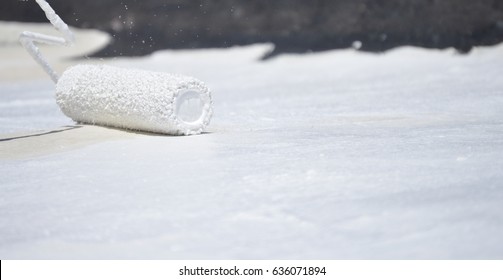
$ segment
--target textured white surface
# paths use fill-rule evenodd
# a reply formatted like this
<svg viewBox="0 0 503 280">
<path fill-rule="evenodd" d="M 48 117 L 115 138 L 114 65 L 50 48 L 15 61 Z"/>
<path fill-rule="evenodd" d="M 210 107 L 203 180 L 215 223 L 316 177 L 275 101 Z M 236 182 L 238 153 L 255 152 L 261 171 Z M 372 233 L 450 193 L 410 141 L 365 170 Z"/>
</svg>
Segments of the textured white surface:
<svg viewBox="0 0 503 280">
<path fill-rule="evenodd" d="M 103 65 L 77 65 L 65 71 L 56 85 L 56 100 L 62 111 L 69 117 L 78 122 L 116 127 L 120 128 L 173 135 L 189 135 L 200 134 L 209 123 L 212 115 L 212 108 L 210 91 L 202 82 L 191 77 L 164 73 L 114 67 Z M 199 104 L 193 113 L 184 119 L 180 109 L 191 102 Z"/>
<path fill-rule="evenodd" d="M 104 62 L 126 67 L 183 74 L 200 78 L 212 88 L 215 112 L 208 133 L 192 137 L 171 137 L 137 134 L 91 126 L 0 142 L 0 254 L 0 258 L 132 258 L 217 259 L 236 258 L 253 259 L 354 258 L 358 259 L 503 258 L 503 80 L 501 76 L 503 46 L 478 49 L 466 57 L 450 51 L 431 51 L 405 47 L 378 56 L 348 50 L 302 55 L 287 55 L 263 62 L 257 60 L 267 50 L 267 45 L 222 50 L 165 51 L 140 59 L 119 59 Z M 53 83 L 47 80 L 0 84 L 0 131 L 17 133 L 29 129 L 52 129 L 74 123 L 61 113 L 55 103 Z M 1 153 L 15 146 L 38 154 L 8 159 L 2 158 Z"/>
</svg>

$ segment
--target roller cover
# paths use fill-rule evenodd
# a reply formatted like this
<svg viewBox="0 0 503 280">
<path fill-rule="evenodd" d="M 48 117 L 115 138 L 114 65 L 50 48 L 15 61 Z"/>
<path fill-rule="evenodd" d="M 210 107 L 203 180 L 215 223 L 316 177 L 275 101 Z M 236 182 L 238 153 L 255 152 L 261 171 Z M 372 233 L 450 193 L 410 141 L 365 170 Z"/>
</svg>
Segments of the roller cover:
<svg viewBox="0 0 503 280">
<path fill-rule="evenodd" d="M 114 67 L 102 65 L 77 65 L 65 71 L 56 84 L 56 100 L 63 113 L 77 122 L 172 135 L 187 135 L 200 134 L 209 123 L 212 113 L 212 104 L 210 91 L 202 82 L 194 78 L 180 75 Z"/>
</svg>

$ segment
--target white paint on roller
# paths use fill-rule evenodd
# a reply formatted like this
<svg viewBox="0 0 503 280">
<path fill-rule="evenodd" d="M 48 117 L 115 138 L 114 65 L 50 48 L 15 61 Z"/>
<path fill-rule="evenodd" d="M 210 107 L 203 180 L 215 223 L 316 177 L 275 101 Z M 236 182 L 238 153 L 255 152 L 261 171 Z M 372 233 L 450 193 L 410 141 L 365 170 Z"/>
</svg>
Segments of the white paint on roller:
<svg viewBox="0 0 503 280">
<path fill-rule="evenodd" d="M 173 135 L 189 135 L 200 134 L 209 123 L 212 113 L 212 104 L 210 91 L 206 85 L 195 78 L 179 75 L 106 66 L 88 65 L 77 65 L 65 71 L 56 85 L 56 100 L 62 111 L 69 117 L 78 122 L 116 127 L 120 128 Z"/>
</svg>

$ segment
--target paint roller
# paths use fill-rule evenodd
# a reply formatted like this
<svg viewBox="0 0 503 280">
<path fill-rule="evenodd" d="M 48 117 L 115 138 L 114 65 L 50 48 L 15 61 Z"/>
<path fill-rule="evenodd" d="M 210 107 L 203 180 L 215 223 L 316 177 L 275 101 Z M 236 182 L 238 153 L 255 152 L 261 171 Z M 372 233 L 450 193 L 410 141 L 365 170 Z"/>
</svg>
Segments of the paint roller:
<svg viewBox="0 0 503 280">
<path fill-rule="evenodd" d="M 125 129 L 173 135 L 192 135 L 202 133 L 210 121 L 212 114 L 211 92 L 204 83 L 194 78 L 182 75 L 123 68 L 101 65 L 77 65 L 69 68 L 59 77 L 41 54 L 34 42 L 68 46 L 73 44 L 75 38 L 69 28 L 45 0 L 35 0 L 45 13 L 48 19 L 55 28 L 63 34 L 63 38 L 25 31 L 20 36 L 20 42 L 56 84 L 56 100 L 63 113 L 77 122 L 82 123 L 115 127 Z"/>
</svg>

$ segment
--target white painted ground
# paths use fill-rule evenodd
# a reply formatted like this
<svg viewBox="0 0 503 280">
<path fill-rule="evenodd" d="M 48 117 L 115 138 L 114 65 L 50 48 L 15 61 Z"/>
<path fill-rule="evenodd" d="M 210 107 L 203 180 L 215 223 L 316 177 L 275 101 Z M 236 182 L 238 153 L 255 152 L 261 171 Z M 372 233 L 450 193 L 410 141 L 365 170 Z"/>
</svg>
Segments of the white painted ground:
<svg viewBox="0 0 503 280">
<path fill-rule="evenodd" d="M 53 97 L 54 85 L 43 73 L 15 75 L 0 60 L 0 259 L 16 259 L 109 259 L 272 259 L 413 259 L 422 258 L 482 259 L 503 258 L 503 80 L 501 76 L 503 45 L 478 49 L 466 57 L 452 51 L 434 51 L 405 47 L 379 55 L 346 50 L 303 55 L 284 55 L 265 62 L 257 61 L 271 46 L 259 45 L 223 50 L 165 51 L 143 58 L 106 60 L 101 63 L 195 76 L 212 87 L 215 114 L 207 134 L 188 137 L 171 137 L 134 133 L 98 127 L 76 125 L 60 112 Z M 67 60 L 60 65 L 79 63 Z"/>
</svg>

